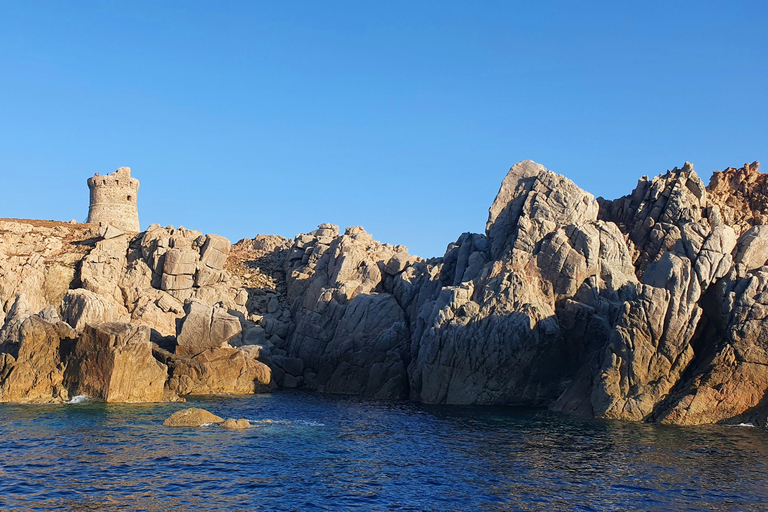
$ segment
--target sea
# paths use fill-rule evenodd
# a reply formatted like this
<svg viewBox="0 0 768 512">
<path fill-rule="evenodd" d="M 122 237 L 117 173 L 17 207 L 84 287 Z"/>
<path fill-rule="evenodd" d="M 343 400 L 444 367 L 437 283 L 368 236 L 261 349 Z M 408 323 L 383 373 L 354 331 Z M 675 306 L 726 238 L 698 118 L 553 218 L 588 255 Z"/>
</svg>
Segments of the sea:
<svg viewBox="0 0 768 512">
<path fill-rule="evenodd" d="M 586 511 L 671 510 L 739 511 L 768 510 L 768 431 L 747 425 L 729 426 L 677 427 L 614 421 L 584 420 L 544 410 L 494 407 L 431 406 L 298 392 L 285 391 L 244 397 L 199 397 L 183 403 L 143 404 L 109 404 L 80 399 L 61 405 L 0 405 L 0 510 L 143 510 L 386 511 L 452 511 L 563 510 Z M 161 424 L 170 414 L 185 407 L 202 407 L 224 418 L 248 418 L 252 428 L 229 431 L 214 425 L 197 428 L 168 428 Z"/>
</svg>

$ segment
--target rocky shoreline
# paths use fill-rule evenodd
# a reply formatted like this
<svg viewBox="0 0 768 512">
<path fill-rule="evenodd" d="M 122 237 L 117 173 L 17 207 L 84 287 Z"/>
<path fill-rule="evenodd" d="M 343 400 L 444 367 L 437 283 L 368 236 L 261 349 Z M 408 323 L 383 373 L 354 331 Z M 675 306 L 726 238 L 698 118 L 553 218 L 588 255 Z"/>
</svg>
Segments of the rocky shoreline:
<svg viewBox="0 0 768 512">
<path fill-rule="evenodd" d="M 202 394 L 244 394 L 294 388 L 441 404 L 501 404 L 543 407 L 593 417 L 687 425 L 722 422 L 766 425 L 768 410 L 768 238 L 768 181 L 756 163 L 715 173 L 707 186 L 688 164 L 651 179 L 641 178 L 630 195 L 611 201 L 593 197 L 566 178 L 528 160 L 510 168 L 491 207 L 485 234 L 463 233 L 441 258 L 426 260 L 409 254 L 405 247 L 379 243 L 358 226 L 344 230 L 327 223 L 293 240 L 263 235 L 231 245 L 225 238 L 183 228 L 152 226 L 142 233 L 126 232 L 114 226 L 0 219 L 0 402 L 63 402 L 78 394 L 112 402 L 161 401 Z"/>
</svg>

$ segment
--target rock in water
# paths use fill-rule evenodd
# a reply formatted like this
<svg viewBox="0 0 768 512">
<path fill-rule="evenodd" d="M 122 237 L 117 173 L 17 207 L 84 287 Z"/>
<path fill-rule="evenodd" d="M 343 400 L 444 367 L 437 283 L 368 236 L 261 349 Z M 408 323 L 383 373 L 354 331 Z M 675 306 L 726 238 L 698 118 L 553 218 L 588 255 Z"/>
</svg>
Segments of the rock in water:
<svg viewBox="0 0 768 512">
<path fill-rule="evenodd" d="M 245 429 L 251 426 L 250 422 L 246 419 L 234 419 L 230 418 L 219 424 L 222 428 L 231 429 Z"/>
<path fill-rule="evenodd" d="M 55 324 L 47 322 L 37 316 L 30 316 L 21 324 L 18 334 L 18 340 L 5 342 L 4 347 L 8 352 L 0 354 L 0 402 L 54 402 L 68 400 L 68 393 L 63 385 L 64 373 L 64 366 L 62 362 L 62 353 L 66 353 L 74 341 L 75 333 L 68 325 L 61 322 Z"/>
<path fill-rule="evenodd" d="M 198 427 L 207 424 L 215 424 L 223 422 L 222 418 L 213 414 L 206 410 L 199 408 L 189 408 L 175 412 L 163 422 L 163 426 L 170 427 Z"/>
</svg>

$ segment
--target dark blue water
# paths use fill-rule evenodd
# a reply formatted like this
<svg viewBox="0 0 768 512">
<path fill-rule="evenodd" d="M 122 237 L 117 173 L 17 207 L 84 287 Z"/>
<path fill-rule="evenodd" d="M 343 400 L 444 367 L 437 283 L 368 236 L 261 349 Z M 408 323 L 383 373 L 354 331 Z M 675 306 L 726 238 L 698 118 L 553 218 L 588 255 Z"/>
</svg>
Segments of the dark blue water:
<svg viewBox="0 0 768 512">
<path fill-rule="evenodd" d="M 426 407 L 408 403 L 392 403 L 300 393 L 280 393 L 248 397 L 191 400 L 183 404 L 137 405 L 78 404 L 54 406 L 0 406 L 0 508 L 83 510 L 348 510 L 767 510 L 768 504 L 768 432 L 754 428 L 722 427 L 680 428 L 616 422 L 582 421 L 545 411 L 493 408 Z M 223 417 L 250 418 L 256 427 L 241 431 L 228 431 L 215 426 L 196 429 L 170 429 L 160 424 L 172 411 L 191 406 L 203 407 Z"/>
</svg>

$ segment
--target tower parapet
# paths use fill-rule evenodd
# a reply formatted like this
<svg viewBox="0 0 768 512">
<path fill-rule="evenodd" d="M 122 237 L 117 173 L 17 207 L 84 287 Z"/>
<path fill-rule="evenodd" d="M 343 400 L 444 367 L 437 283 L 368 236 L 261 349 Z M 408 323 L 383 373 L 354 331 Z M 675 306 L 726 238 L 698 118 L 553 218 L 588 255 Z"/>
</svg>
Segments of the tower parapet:
<svg viewBox="0 0 768 512">
<path fill-rule="evenodd" d="M 87 180 L 90 191 L 90 204 L 87 222 L 110 224 L 123 230 L 136 232 L 140 231 L 137 203 L 137 194 L 139 186 L 139 180 L 131 177 L 131 169 L 127 167 L 121 167 L 111 174 L 102 176 L 97 174 Z"/>
</svg>

